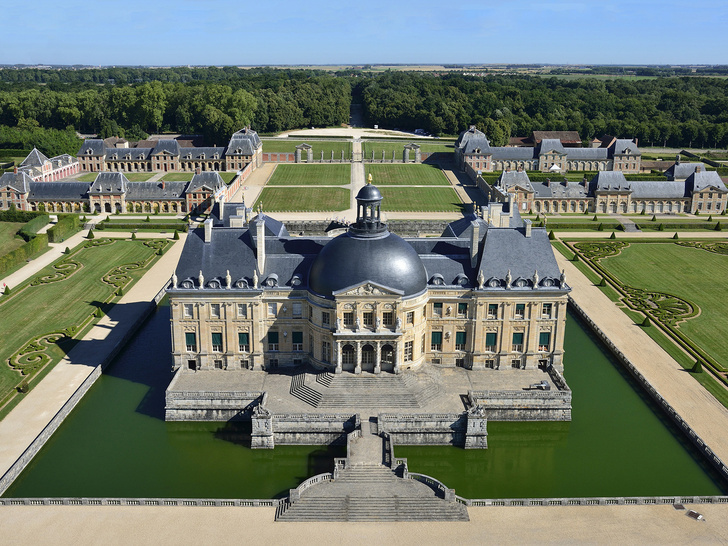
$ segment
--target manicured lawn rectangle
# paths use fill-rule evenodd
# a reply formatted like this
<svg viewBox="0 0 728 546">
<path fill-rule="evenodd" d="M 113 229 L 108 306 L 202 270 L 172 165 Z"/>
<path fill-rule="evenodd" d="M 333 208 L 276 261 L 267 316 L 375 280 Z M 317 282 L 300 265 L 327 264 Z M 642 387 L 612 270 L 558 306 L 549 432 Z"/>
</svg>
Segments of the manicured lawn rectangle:
<svg viewBox="0 0 728 546">
<path fill-rule="evenodd" d="M 419 212 L 459 212 L 463 209 L 461 202 L 456 192 L 451 188 L 415 188 L 379 187 L 383 197 L 382 208 L 386 211 Z"/>
<path fill-rule="evenodd" d="M 65 256 L 13 290 L 11 296 L 0 298 L 0 364 L 0 401 L 5 399 L 22 377 L 20 372 L 8 366 L 8 359 L 27 344 L 38 336 L 80 326 L 97 308 L 112 297 L 117 287 L 102 279 L 120 265 L 138 263 L 143 267 L 129 269 L 117 274 L 135 281 L 141 277 L 155 257 L 156 249 L 142 241 L 115 240 L 108 244 L 100 244 L 105 240 L 98 238 L 93 241 L 99 246 L 84 247 L 69 256 Z M 66 337 L 57 343 L 38 344 L 42 351 L 33 351 L 25 355 L 25 362 L 40 354 L 47 355 L 53 363 L 59 361 L 73 342 Z"/>
<path fill-rule="evenodd" d="M 728 317 L 725 311 L 725 303 L 728 299 L 728 285 L 725 281 L 728 276 L 728 255 L 719 254 L 701 249 L 685 247 L 672 243 L 630 243 L 619 255 L 600 260 L 600 264 L 624 283 L 633 287 L 668 293 L 687 300 L 700 308 L 699 315 L 679 324 L 677 328 L 692 340 L 714 359 L 728 369 Z"/>
<path fill-rule="evenodd" d="M 351 166 L 347 164 L 319 165 L 307 165 L 278 165 L 268 183 L 268 186 L 285 185 L 345 185 L 350 183 L 351 173 Z"/>
<path fill-rule="evenodd" d="M 123 172 L 124 176 L 131 182 L 143 182 L 147 181 L 157 173 L 150 172 L 144 173 L 131 173 Z M 86 173 L 78 177 L 76 181 L 83 182 L 93 182 L 99 174 L 97 171 L 92 173 Z"/>
<path fill-rule="evenodd" d="M 366 161 L 372 160 L 372 153 L 374 153 L 374 160 L 382 160 L 382 152 L 384 152 L 386 160 L 391 160 L 393 151 L 397 160 L 402 160 L 403 154 L 404 146 L 412 142 L 407 140 L 399 141 L 366 141 L 362 142 L 362 152 Z M 426 141 L 428 142 L 414 142 L 420 146 L 421 152 L 433 153 L 437 152 L 444 153 L 454 153 L 454 144 L 451 142 Z M 415 151 L 410 151 L 410 160 L 414 160 Z"/>
<path fill-rule="evenodd" d="M 15 234 L 25 223 L 7 222 L 0 222 L 0 256 L 4 255 L 16 249 L 25 244 L 25 240 Z"/>
<path fill-rule="evenodd" d="M 378 186 L 398 185 L 435 186 L 449 186 L 450 184 L 448 180 L 439 168 L 435 166 L 421 164 L 403 165 L 385 165 L 367 164 L 365 167 L 365 174 L 367 181 L 370 172 L 372 176 L 372 183 Z"/>
<path fill-rule="evenodd" d="M 191 181 L 195 173 L 189 172 L 172 172 L 164 175 L 160 180 L 169 181 Z"/>
<path fill-rule="evenodd" d="M 257 209 L 258 204 L 262 202 L 264 211 L 277 212 L 304 212 L 327 211 L 338 211 L 348 209 L 350 205 L 350 190 L 341 188 L 299 188 L 293 187 L 281 188 L 265 187 L 252 209 Z"/>
<path fill-rule="evenodd" d="M 295 153 L 296 146 L 305 143 L 312 146 L 313 159 L 317 161 L 321 160 L 321 152 L 323 152 L 323 157 L 324 161 L 331 160 L 331 152 L 333 151 L 334 160 L 340 160 L 342 150 L 346 161 L 351 158 L 351 150 L 352 142 L 345 140 L 323 140 L 313 139 L 309 141 L 302 140 L 280 139 L 266 139 L 262 141 L 263 153 Z M 306 152 L 302 151 L 301 158 L 306 161 Z"/>
</svg>

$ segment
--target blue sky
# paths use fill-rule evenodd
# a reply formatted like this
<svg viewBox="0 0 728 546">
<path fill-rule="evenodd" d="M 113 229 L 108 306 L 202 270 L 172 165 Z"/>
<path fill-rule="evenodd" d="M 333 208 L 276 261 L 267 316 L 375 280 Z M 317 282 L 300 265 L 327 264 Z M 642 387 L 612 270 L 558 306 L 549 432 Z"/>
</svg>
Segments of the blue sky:
<svg viewBox="0 0 728 546">
<path fill-rule="evenodd" d="M 556 0 L 408 1 L 327 2 L 316 0 L 235 0 L 126 0 L 121 2 L 108 0 L 13 1 L 2 9 L 4 24 L 0 34 L 0 63 L 118 65 L 262 65 L 266 64 L 479 63 L 728 64 L 728 1 L 698 0 L 693 2 L 601 0 L 564 1 Z"/>
</svg>

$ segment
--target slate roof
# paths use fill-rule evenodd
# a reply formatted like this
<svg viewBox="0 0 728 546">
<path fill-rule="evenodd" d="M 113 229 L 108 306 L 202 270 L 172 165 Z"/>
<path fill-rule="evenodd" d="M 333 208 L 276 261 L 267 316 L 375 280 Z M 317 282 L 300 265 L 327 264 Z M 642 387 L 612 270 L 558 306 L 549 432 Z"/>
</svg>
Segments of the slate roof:
<svg viewBox="0 0 728 546">
<path fill-rule="evenodd" d="M 86 139 L 79 149 L 77 156 L 103 156 L 105 153 L 105 148 L 104 141 L 100 139 Z"/>
<path fill-rule="evenodd" d="M 81 182 L 30 182 L 30 191 L 28 196 L 28 200 L 39 201 L 45 200 L 62 201 L 80 201 L 88 198 L 89 183 Z"/>
<path fill-rule="evenodd" d="M 633 140 L 629 139 L 616 139 L 613 145 L 610 147 L 615 155 L 618 155 L 626 153 L 641 155 L 641 153 L 639 149 Z"/>
<path fill-rule="evenodd" d="M 48 157 L 43 154 L 38 150 L 34 147 L 28 155 L 23 161 L 20 166 L 22 167 L 29 166 L 34 166 L 41 167 L 45 162 L 49 160 Z"/>
<path fill-rule="evenodd" d="M 528 190 L 529 191 L 533 191 L 532 185 L 527 173 L 524 171 L 503 171 L 498 179 L 498 184 L 506 189 L 511 187 L 518 186 Z"/>
<path fill-rule="evenodd" d="M 133 200 L 175 199 L 182 199 L 184 195 L 187 182 L 164 182 L 164 187 L 162 182 L 126 182 L 126 200 Z"/>
<path fill-rule="evenodd" d="M 539 154 L 554 151 L 563 154 L 567 153 L 565 149 L 560 140 L 556 139 L 545 139 L 541 141 L 541 145 L 537 147 Z"/>
<path fill-rule="evenodd" d="M 224 157 L 225 149 L 224 147 L 194 147 L 190 148 L 181 148 L 180 153 L 180 159 L 184 159 L 201 160 L 203 155 L 205 160 L 213 159 L 215 154 L 218 154 L 218 159 L 222 159 Z"/>
<path fill-rule="evenodd" d="M 599 171 L 590 182 L 590 189 L 592 192 L 597 191 L 613 191 L 617 190 L 626 191 L 630 189 L 631 183 L 626 179 L 621 171 Z"/>
<path fill-rule="evenodd" d="M 152 152 L 152 148 L 107 148 L 106 153 L 106 159 L 114 161 L 130 161 L 147 160 Z"/>
<path fill-rule="evenodd" d="M 558 199 L 565 198 L 586 198 L 588 195 L 588 188 L 580 182 L 555 182 L 551 181 L 548 185 L 544 182 L 533 182 L 532 185 L 536 198 L 554 198 Z"/>
<path fill-rule="evenodd" d="M 699 172 L 695 172 L 688 177 L 685 181 L 685 184 L 689 191 L 698 192 L 711 187 L 715 187 L 719 191 L 725 192 L 728 191 L 722 180 L 716 171 L 706 171 L 702 170 Z"/>
<path fill-rule="evenodd" d="M 604 148 L 566 148 L 565 151 L 569 160 L 606 160 L 609 156 L 609 151 Z"/>
<path fill-rule="evenodd" d="M 671 199 L 687 197 L 690 196 L 686 190 L 686 185 L 684 181 L 636 181 L 631 182 L 632 194 L 632 198 L 645 199 Z"/>
<path fill-rule="evenodd" d="M 0 188 L 9 187 L 21 193 L 28 193 L 32 179 L 24 172 L 21 171 L 17 173 L 9 172 L 3 173 L 0 177 Z"/>
<path fill-rule="evenodd" d="M 214 191 L 225 185 L 225 184 L 217 171 L 207 171 L 205 172 L 197 173 L 194 175 L 187 188 L 188 193 L 198 190 L 204 186 Z"/>
<path fill-rule="evenodd" d="M 153 156 L 165 152 L 173 156 L 180 156 L 180 148 L 179 144 L 176 140 L 172 139 L 160 139 L 156 144 L 152 152 Z"/>
<path fill-rule="evenodd" d="M 256 149 L 260 148 L 262 144 L 257 132 L 250 129 L 241 129 L 232 135 L 227 147 L 226 155 L 253 155 Z"/>
<path fill-rule="evenodd" d="M 129 182 L 122 172 L 100 172 L 97 176 L 89 189 L 89 193 L 124 193 L 126 190 Z"/>
<path fill-rule="evenodd" d="M 490 144 L 484 133 L 473 126 L 471 126 L 468 130 L 461 133 L 455 143 L 455 147 L 460 149 L 465 154 L 469 154 L 476 153 L 475 150 L 480 149 L 482 153 L 486 153 L 490 148 Z"/>
<path fill-rule="evenodd" d="M 555 139 L 562 142 L 575 143 L 581 144 L 581 139 L 577 131 L 533 131 L 532 136 L 534 143 L 538 144 L 541 141 L 545 139 Z"/>
<path fill-rule="evenodd" d="M 676 180 L 686 180 L 699 166 L 702 172 L 706 170 L 706 165 L 701 162 L 692 162 L 690 163 L 676 163 L 668 168 L 665 172 L 665 175 Z"/>
<path fill-rule="evenodd" d="M 529 160 L 535 158 L 535 149 L 528 147 L 493 147 L 489 149 L 493 159 L 516 160 Z"/>
</svg>

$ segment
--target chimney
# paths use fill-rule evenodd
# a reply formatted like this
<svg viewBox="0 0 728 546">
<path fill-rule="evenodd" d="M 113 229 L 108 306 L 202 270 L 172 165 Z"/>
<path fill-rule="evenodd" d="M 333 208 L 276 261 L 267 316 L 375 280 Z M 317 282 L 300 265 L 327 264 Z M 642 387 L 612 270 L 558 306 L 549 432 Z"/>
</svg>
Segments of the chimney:
<svg viewBox="0 0 728 546">
<path fill-rule="evenodd" d="M 219 214 L 220 220 L 224 221 L 224 197 L 222 197 L 219 202 Z"/>
<path fill-rule="evenodd" d="M 260 217 L 257 221 L 256 230 L 256 245 L 257 255 L 258 269 L 262 276 L 265 270 L 265 223 Z"/>
<path fill-rule="evenodd" d="M 14 174 L 17 174 L 18 173 L 18 169 L 17 165 L 15 166 L 14 167 Z"/>
<path fill-rule="evenodd" d="M 480 233 L 480 224 L 476 221 L 472 221 L 471 224 L 472 229 L 471 233 L 470 248 L 470 255 L 471 267 L 475 267 L 477 263 L 479 251 Z"/>
<path fill-rule="evenodd" d="M 199 167 L 197 167 L 195 173 L 196 174 L 201 174 L 201 168 Z"/>
<path fill-rule="evenodd" d="M 697 165 L 695 171 L 696 173 L 700 173 L 701 171 L 702 166 L 701 165 Z"/>
<path fill-rule="evenodd" d="M 547 178 L 545 183 L 546 187 L 549 187 L 550 185 L 550 178 Z"/>
<path fill-rule="evenodd" d="M 211 217 L 204 221 L 204 242 L 207 243 L 211 242 L 212 226 L 213 219 Z"/>
<path fill-rule="evenodd" d="M 164 180 L 162 178 L 162 189 L 165 190 L 165 186 L 166 184 Z"/>
<path fill-rule="evenodd" d="M 525 235 L 526 239 L 531 237 L 532 223 L 530 219 L 525 219 L 524 221 L 525 231 Z"/>
</svg>

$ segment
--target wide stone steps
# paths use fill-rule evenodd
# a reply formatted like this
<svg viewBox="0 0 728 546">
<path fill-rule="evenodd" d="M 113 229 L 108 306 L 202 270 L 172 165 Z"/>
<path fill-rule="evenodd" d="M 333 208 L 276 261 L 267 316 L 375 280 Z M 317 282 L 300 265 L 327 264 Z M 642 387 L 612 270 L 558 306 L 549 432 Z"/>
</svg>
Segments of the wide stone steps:
<svg viewBox="0 0 728 546">
<path fill-rule="evenodd" d="M 348 495 L 343 497 L 325 497 L 303 498 L 291 505 L 277 517 L 277 521 L 301 522 L 306 521 L 348 521 L 371 522 L 404 521 L 469 521 L 466 508 L 462 505 L 435 498 L 426 499 L 406 497 L 356 497 Z"/>
<path fill-rule="evenodd" d="M 316 407 L 324 409 L 330 409 L 350 407 L 365 408 L 386 408 L 419 409 L 420 405 L 416 397 L 407 391 L 401 392 L 375 393 L 363 393 L 359 394 L 345 393 L 338 394 L 324 393 L 319 403 Z"/>
<path fill-rule="evenodd" d="M 321 393 L 305 385 L 305 373 L 299 373 L 292 377 L 290 389 L 290 394 L 302 401 L 307 403 L 314 407 L 317 407 L 322 397 Z"/>
</svg>

